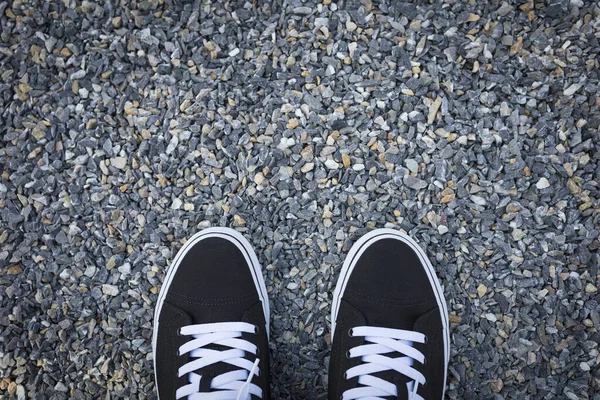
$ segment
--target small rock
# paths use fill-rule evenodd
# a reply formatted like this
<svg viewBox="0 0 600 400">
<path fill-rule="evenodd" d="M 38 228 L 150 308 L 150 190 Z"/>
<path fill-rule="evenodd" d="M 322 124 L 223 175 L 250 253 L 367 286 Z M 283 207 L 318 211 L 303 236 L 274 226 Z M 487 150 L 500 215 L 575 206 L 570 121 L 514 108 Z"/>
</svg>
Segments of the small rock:
<svg viewBox="0 0 600 400">
<path fill-rule="evenodd" d="M 507 2 L 503 2 L 498 10 L 498 14 L 503 17 L 513 10 L 513 7 L 509 4 Z"/>
<path fill-rule="evenodd" d="M 25 400 L 26 398 L 26 394 L 24 386 L 20 385 L 18 385 L 16 389 L 17 400 Z"/>
<path fill-rule="evenodd" d="M 125 168 L 127 164 L 127 159 L 123 157 L 113 157 L 115 158 L 111 158 L 110 161 L 111 165 L 115 167 L 116 168 L 121 169 L 121 170 Z"/>
<path fill-rule="evenodd" d="M 493 322 L 497 322 L 497 318 L 495 314 L 491 313 L 487 313 L 486 315 L 485 313 L 485 317 L 488 321 Z"/>
<path fill-rule="evenodd" d="M 175 150 L 179 142 L 179 138 L 176 136 L 172 136 L 172 137 L 165 151 L 168 155 L 172 154 Z"/>
<path fill-rule="evenodd" d="M 348 48 L 349 54 L 350 57 L 353 58 L 356 50 L 358 46 L 357 42 L 352 42 L 348 44 Z"/>
<path fill-rule="evenodd" d="M 586 372 L 590 371 L 591 368 L 590 368 L 589 364 L 585 362 L 581 362 L 579 365 L 580 369 L 585 372 Z"/>
<path fill-rule="evenodd" d="M 260 185 L 262 184 L 264 180 L 264 176 L 262 172 L 258 172 L 255 176 L 254 178 L 254 182 L 258 185 Z"/>
<path fill-rule="evenodd" d="M 312 10 L 310 7 L 302 6 L 301 7 L 297 7 L 293 9 L 293 13 L 295 14 L 302 15 L 307 15 L 311 14 Z"/>
<path fill-rule="evenodd" d="M 314 163 L 305 163 L 301 168 L 301 172 L 306 173 L 312 171 L 314 168 Z"/>
<path fill-rule="evenodd" d="M 89 265 L 85 270 L 84 275 L 90 277 L 90 278 L 94 276 L 96 272 L 96 267 L 92 265 Z"/>
<path fill-rule="evenodd" d="M 22 273 L 22 268 L 20 264 L 16 264 L 11 266 L 7 269 L 7 274 L 10 275 L 17 275 Z"/>
<path fill-rule="evenodd" d="M 411 172 L 416 173 L 418 172 L 419 168 L 418 162 L 413 159 L 405 159 L 405 164 L 406 166 Z"/>
<path fill-rule="evenodd" d="M 334 93 L 333 91 L 330 87 L 326 87 L 322 94 L 323 97 L 325 98 L 329 98 L 333 97 Z"/>
<path fill-rule="evenodd" d="M 571 85 L 563 91 L 563 95 L 567 96 L 571 96 L 575 94 L 583 85 L 584 84 L 573 84 Z"/>
<path fill-rule="evenodd" d="M 172 203 L 171 205 L 171 209 L 176 210 L 180 209 L 183 203 L 184 202 L 180 199 L 178 198 L 174 198 Z"/>
<path fill-rule="evenodd" d="M 410 188 L 415 190 L 419 190 L 423 189 L 427 187 L 427 182 L 424 181 L 411 175 L 405 175 L 403 179 L 404 184 Z"/>
<path fill-rule="evenodd" d="M 502 391 L 503 387 L 503 383 L 502 379 L 498 378 L 496 379 L 495 379 L 490 382 L 490 389 L 495 393 L 499 393 Z"/>
<path fill-rule="evenodd" d="M 343 153 L 342 156 L 342 161 L 345 168 L 348 168 L 351 164 L 351 160 L 347 153 Z"/>
<path fill-rule="evenodd" d="M 477 288 L 477 292 L 479 297 L 482 298 L 487 292 L 487 288 L 482 282 Z"/>
<path fill-rule="evenodd" d="M 329 169 L 333 170 L 337 170 L 339 167 L 339 163 L 332 159 L 329 159 L 325 161 L 325 166 Z"/>
<path fill-rule="evenodd" d="M 518 228 L 515 228 L 512 233 L 513 238 L 515 241 L 519 241 L 524 237 L 526 236 L 525 232 L 522 230 Z"/>
<path fill-rule="evenodd" d="M 442 99 L 439 97 L 429 105 L 428 118 L 427 122 L 428 124 L 432 124 L 435 120 L 437 113 L 440 108 L 442 103 Z"/>
<path fill-rule="evenodd" d="M 119 293 L 119 289 L 117 286 L 109 284 L 103 284 L 102 287 L 102 292 L 106 295 L 113 296 L 117 296 Z"/>
<path fill-rule="evenodd" d="M 543 177 L 536 183 L 536 187 L 541 190 L 549 187 L 550 185 L 549 181 L 544 177 Z"/>
<path fill-rule="evenodd" d="M 471 201 L 476 204 L 482 206 L 486 205 L 487 203 L 486 199 L 480 196 L 472 195 L 470 197 Z"/>
<path fill-rule="evenodd" d="M 511 112 L 511 111 L 507 103 L 506 102 L 502 102 L 500 106 L 500 114 L 502 117 L 506 117 L 510 116 Z"/>
</svg>

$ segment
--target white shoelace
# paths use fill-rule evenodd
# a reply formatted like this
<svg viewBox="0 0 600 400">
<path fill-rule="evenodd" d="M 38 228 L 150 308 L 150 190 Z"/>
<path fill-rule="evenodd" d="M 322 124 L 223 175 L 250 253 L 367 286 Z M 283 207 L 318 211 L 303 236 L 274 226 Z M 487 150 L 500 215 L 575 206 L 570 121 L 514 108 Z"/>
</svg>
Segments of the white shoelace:
<svg viewBox="0 0 600 400">
<path fill-rule="evenodd" d="M 254 325 L 241 322 L 225 322 L 221 323 L 202 324 L 185 326 L 180 329 L 180 334 L 184 336 L 191 336 L 193 339 L 179 347 L 179 355 L 189 353 L 191 361 L 183 365 L 178 371 L 179 378 L 188 375 L 189 383 L 176 390 L 176 399 L 188 398 L 186 400 L 251 400 L 251 394 L 262 399 L 262 389 L 251 383 L 254 376 L 259 376 L 258 358 L 253 362 L 245 358 L 246 353 L 256 356 L 258 351 L 257 346 L 245 340 L 241 339 L 242 333 L 256 333 L 257 329 Z M 213 377 L 211 381 L 211 392 L 199 392 L 202 376 L 193 372 L 217 363 L 226 363 L 241 368 Z M 205 348 L 210 345 L 216 345 L 231 348 L 223 351 Z"/>
<path fill-rule="evenodd" d="M 392 397 L 397 398 L 398 394 L 396 385 L 370 374 L 392 370 L 404 375 L 410 379 L 408 384 L 409 400 L 424 400 L 421 396 L 417 394 L 418 386 L 427 383 L 424 375 L 412 367 L 414 361 L 425 363 L 425 356 L 413 347 L 413 343 L 426 343 L 426 336 L 418 332 L 378 327 L 364 326 L 351 329 L 349 334 L 354 337 L 364 337 L 365 341 L 370 343 L 352 348 L 347 355 L 351 358 L 360 357 L 363 363 L 347 370 L 345 376 L 346 380 L 358 377 L 358 383 L 363 386 L 345 391 L 342 396 L 342 400 L 382 400 L 386 397 Z M 384 355 L 389 353 L 399 353 L 405 355 L 395 358 L 391 358 Z"/>
</svg>

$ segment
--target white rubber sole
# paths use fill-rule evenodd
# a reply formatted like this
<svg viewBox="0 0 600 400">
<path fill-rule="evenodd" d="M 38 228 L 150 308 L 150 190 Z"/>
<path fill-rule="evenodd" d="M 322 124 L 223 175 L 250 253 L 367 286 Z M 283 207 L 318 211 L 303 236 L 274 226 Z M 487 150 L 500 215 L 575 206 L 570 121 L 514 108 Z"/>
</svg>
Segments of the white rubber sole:
<svg viewBox="0 0 600 400">
<path fill-rule="evenodd" d="M 250 243 L 238 232 L 232 229 L 223 227 L 214 227 L 202 230 L 191 237 L 178 252 L 170 266 L 160 291 L 155 309 L 153 324 L 153 335 L 152 340 L 154 371 L 156 372 L 156 343 L 159 324 L 159 317 L 164 301 L 172 280 L 182 260 L 189 250 L 196 244 L 202 240 L 217 237 L 227 240 L 236 245 L 240 250 L 244 256 L 249 266 L 263 309 L 266 323 L 265 327 L 267 335 L 269 338 L 270 313 L 267 290 L 262 273 L 262 269 L 258 261 L 258 259 Z M 155 373 L 155 383 L 158 388 L 158 386 Z"/>
<path fill-rule="evenodd" d="M 409 236 L 401 232 L 391 229 L 384 228 L 374 230 L 364 235 L 353 245 L 345 259 L 333 296 L 331 322 L 331 331 L 332 341 L 335 332 L 336 320 L 339 310 L 340 302 L 345 290 L 349 278 L 359 258 L 368 247 L 379 240 L 388 239 L 394 239 L 399 240 L 410 246 L 418 256 L 426 272 L 434 291 L 441 316 L 444 334 L 445 364 L 444 372 L 445 370 L 444 384 L 447 378 L 447 371 L 450 353 L 450 347 L 449 324 L 447 306 L 443 295 L 443 291 L 433 267 L 422 248 Z M 445 392 L 445 383 L 444 385 L 444 394 Z"/>
</svg>

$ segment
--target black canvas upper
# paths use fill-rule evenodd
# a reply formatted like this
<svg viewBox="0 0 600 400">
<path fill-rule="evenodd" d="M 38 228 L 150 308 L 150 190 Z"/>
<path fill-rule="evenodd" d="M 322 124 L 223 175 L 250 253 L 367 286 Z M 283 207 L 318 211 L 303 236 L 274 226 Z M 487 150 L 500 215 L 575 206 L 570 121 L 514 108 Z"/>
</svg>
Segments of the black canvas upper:
<svg viewBox="0 0 600 400">
<path fill-rule="evenodd" d="M 191 338 L 178 335 L 179 328 L 188 325 L 221 322 L 247 322 L 258 327 L 258 334 L 243 334 L 242 339 L 254 343 L 259 349 L 259 362 L 260 375 L 253 378 L 253 383 L 258 385 L 263 391 L 263 399 L 269 399 L 269 351 L 264 312 L 250 269 L 242 252 L 236 245 L 225 239 L 214 237 L 201 240 L 192 247 L 181 261 L 169 287 L 159 317 L 159 325 L 156 343 L 156 368 L 158 391 L 161 400 L 175 399 L 175 391 L 188 383 L 187 377 L 178 378 L 177 372 L 180 367 L 190 361 L 189 354 L 178 356 L 178 348 Z M 209 378 L 237 368 L 224 363 L 219 363 L 194 372 L 203 376 L 201 383 L 201 391 L 208 390 Z M 250 355 L 249 360 L 253 362 L 256 357 Z"/>
<path fill-rule="evenodd" d="M 360 358 L 347 358 L 347 352 L 352 348 L 365 344 L 364 337 L 350 337 L 349 330 L 355 326 L 372 326 L 415 331 L 425 334 L 428 340 L 424 345 L 415 344 L 414 347 L 424 354 L 427 360 L 425 366 L 415 361 L 412 367 L 422 372 L 427 380 L 426 386 L 419 386 L 418 392 L 425 400 L 442 398 L 445 371 L 443 331 L 442 321 L 434 290 L 419 257 L 410 246 L 396 239 L 382 239 L 370 244 L 359 258 L 349 278 L 341 300 L 336 322 L 329 371 L 329 400 L 339 400 L 344 391 L 358 387 L 358 378 L 347 380 L 343 376 L 350 367 L 362 364 Z M 399 399 L 408 399 L 406 384 L 409 379 L 395 371 L 386 371 L 375 375 L 398 386 Z"/>
</svg>

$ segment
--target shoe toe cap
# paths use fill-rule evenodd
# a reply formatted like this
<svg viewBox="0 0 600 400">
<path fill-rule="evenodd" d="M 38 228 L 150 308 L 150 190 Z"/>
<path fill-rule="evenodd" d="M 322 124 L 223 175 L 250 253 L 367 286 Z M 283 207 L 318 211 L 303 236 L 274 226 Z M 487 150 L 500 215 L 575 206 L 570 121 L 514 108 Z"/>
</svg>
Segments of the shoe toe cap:
<svg viewBox="0 0 600 400">
<path fill-rule="evenodd" d="M 393 302 L 409 302 L 421 299 L 435 298 L 432 286 L 427 275 L 425 263 L 410 245 L 398 239 L 388 238 L 376 241 L 368 246 L 358 259 L 347 284 L 346 290 L 351 293 L 384 301 Z"/>
<path fill-rule="evenodd" d="M 245 250 L 240 248 L 230 240 L 218 237 L 211 237 L 200 240 L 191 246 L 180 261 L 169 289 L 169 295 L 173 294 L 181 298 L 200 299 L 206 300 L 215 299 L 227 300 L 247 297 L 257 293 L 252 274 L 249 255 L 245 255 Z"/>
</svg>

